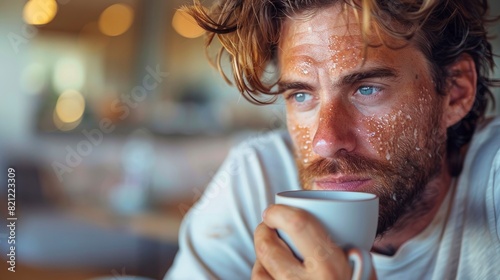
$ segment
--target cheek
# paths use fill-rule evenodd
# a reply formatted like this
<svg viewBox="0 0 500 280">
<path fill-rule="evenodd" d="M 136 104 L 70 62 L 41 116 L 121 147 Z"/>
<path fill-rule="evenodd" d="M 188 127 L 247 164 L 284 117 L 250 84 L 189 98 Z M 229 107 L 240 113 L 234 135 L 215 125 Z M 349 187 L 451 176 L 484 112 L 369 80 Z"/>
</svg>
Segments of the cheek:
<svg viewBox="0 0 500 280">
<path fill-rule="evenodd" d="M 367 117 L 365 121 L 367 125 L 367 140 L 379 157 L 392 163 L 392 158 L 396 151 L 402 148 L 401 146 L 405 141 L 405 144 L 411 140 L 415 142 L 414 138 L 418 137 L 418 132 L 415 127 L 414 131 L 411 130 L 415 125 L 413 120 L 415 115 L 406 113 L 402 110 L 396 110 L 379 117 Z"/>
<path fill-rule="evenodd" d="M 296 126 L 291 126 L 290 133 L 295 146 L 296 153 L 298 158 L 303 164 L 307 164 L 311 162 L 313 158 L 312 147 L 312 136 L 308 127 L 298 125 L 294 125 Z"/>
<path fill-rule="evenodd" d="M 424 88 L 413 102 L 405 103 L 415 105 L 400 105 L 400 109 L 396 109 L 384 115 L 367 117 L 364 120 L 366 128 L 366 139 L 373 149 L 381 159 L 392 163 L 394 159 L 404 151 L 411 152 L 425 152 L 432 156 L 428 148 L 429 137 L 431 136 L 429 132 L 431 129 L 427 126 L 432 125 L 430 120 L 433 108 L 432 104 L 435 102 L 430 96 L 428 90 Z"/>
</svg>

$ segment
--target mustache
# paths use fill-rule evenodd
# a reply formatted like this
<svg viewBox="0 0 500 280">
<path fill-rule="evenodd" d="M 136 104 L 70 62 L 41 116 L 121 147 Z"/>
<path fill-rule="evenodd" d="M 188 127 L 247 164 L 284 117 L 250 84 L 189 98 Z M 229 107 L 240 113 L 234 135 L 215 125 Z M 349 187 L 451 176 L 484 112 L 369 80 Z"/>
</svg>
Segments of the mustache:
<svg viewBox="0 0 500 280">
<path fill-rule="evenodd" d="M 379 174 L 385 177 L 389 174 L 393 174 L 393 167 L 387 163 L 355 154 L 342 153 L 333 158 L 320 158 L 313 161 L 307 166 L 298 164 L 300 171 L 300 177 L 305 180 L 308 180 L 313 178 L 340 173 L 345 174 L 362 174 L 366 173 L 372 175 Z"/>
</svg>

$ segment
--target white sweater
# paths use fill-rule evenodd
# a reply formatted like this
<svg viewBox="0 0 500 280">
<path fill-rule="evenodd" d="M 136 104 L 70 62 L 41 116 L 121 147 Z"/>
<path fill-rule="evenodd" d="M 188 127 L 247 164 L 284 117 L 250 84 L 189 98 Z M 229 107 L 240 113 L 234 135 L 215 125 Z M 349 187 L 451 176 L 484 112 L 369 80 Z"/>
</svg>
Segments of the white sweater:
<svg viewBox="0 0 500 280">
<path fill-rule="evenodd" d="M 185 217 L 180 230 L 179 251 L 172 267 L 164 279 L 249 279 L 255 259 L 253 244 L 253 231 L 261 221 L 261 213 L 269 205 L 273 203 L 275 192 L 300 189 L 289 135 L 284 132 L 275 132 L 250 139 L 234 148 L 210 184 L 202 197 L 190 210 Z M 376 271 L 379 279 L 500 279 L 500 118 L 496 118 L 486 127 L 476 132 L 466 158 L 463 171 L 458 179 L 455 191 L 450 191 L 432 223 L 420 234 L 401 246 L 393 257 L 372 254 Z"/>
</svg>

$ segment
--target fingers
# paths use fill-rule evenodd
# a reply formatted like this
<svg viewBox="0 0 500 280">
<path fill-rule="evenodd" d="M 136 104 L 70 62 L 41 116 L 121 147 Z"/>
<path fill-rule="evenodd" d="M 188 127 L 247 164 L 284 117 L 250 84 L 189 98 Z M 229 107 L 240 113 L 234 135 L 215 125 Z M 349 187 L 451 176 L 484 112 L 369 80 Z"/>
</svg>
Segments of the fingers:
<svg viewBox="0 0 500 280">
<path fill-rule="evenodd" d="M 304 258 L 304 266 L 309 271 L 321 267 L 328 270 L 335 275 L 349 275 L 352 273 L 343 249 L 332 242 L 327 232 L 322 224 L 313 216 L 304 210 L 293 207 L 277 204 L 269 207 L 266 211 L 263 221 L 268 227 L 283 230 L 291 239 Z"/>
<path fill-rule="evenodd" d="M 291 276 L 301 275 L 302 263 L 293 256 L 293 254 L 286 244 L 279 238 L 275 230 L 270 228 L 262 223 L 256 228 L 254 235 L 255 251 L 256 251 L 257 261 L 252 272 L 259 276 L 265 277 L 265 274 L 260 270 L 264 269 L 271 278 L 281 278 L 294 279 Z"/>
<path fill-rule="evenodd" d="M 255 262 L 252 272 L 251 279 L 254 280 L 271 280 L 273 279 L 266 270 L 257 258 L 256 264 Z"/>
</svg>

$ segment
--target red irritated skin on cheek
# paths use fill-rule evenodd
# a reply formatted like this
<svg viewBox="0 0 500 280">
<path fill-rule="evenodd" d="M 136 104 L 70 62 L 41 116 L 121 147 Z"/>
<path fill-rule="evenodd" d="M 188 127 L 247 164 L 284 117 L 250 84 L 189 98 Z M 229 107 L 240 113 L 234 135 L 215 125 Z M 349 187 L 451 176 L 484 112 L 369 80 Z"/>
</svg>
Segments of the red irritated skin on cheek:
<svg viewBox="0 0 500 280">
<path fill-rule="evenodd" d="M 299 161 L 301 161 L 301 164 L 307 165 L 313 156 L 312 147 L 312 140 L 309 128 L 300 126 L 301 125 L 297 125 L 292 127 L 290 131 L 291 135 L 294 140 L 296 149 L 296 154 Z"/>
<path fill-rule="evenodd" d="M 392 156 L 398 154 L 398 152 L 409 147 L 414 148 L 414 153 L 424 153 L 431 158 L 436 151 L 429 150 L 424 133 L 419 133 L 418 122 L 428 114 L 428 108 L 432 108 L 433 102 L 437 102 L 430 96 L 428 88 L 422 88 L 417 96 L 417 106 L 409 106 L 406 104 L 401 104 L 399 109 L 395 109 L 388 113 L 381 116 L 374 115 L 363 119 L 366 126 L 366 130 L 363 134 L 376 152 L 379 157 L 384 158 L 391 164 L 393 163 Z"/>
</svg>

